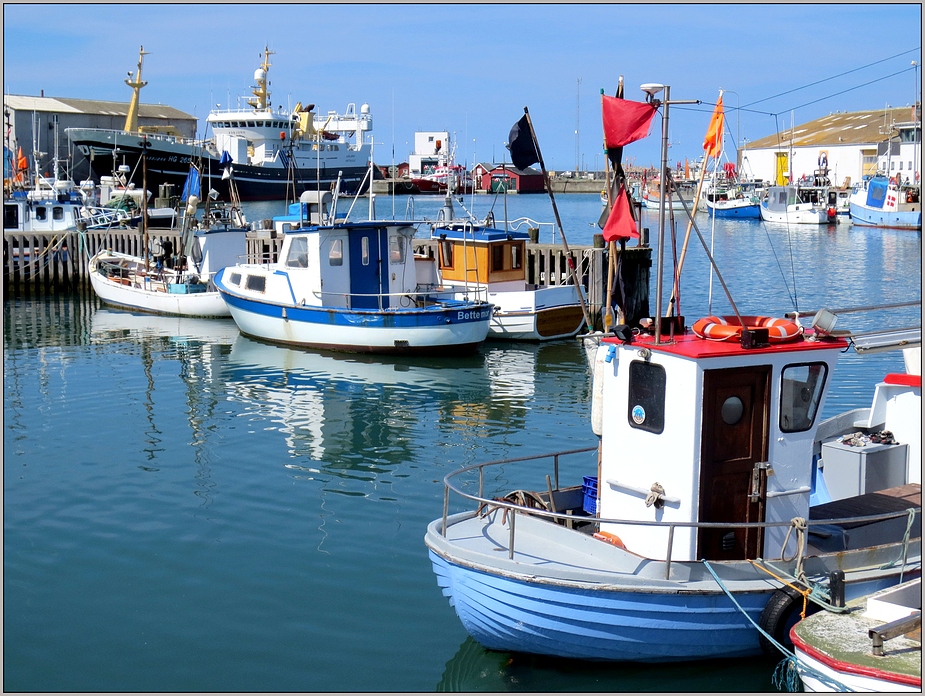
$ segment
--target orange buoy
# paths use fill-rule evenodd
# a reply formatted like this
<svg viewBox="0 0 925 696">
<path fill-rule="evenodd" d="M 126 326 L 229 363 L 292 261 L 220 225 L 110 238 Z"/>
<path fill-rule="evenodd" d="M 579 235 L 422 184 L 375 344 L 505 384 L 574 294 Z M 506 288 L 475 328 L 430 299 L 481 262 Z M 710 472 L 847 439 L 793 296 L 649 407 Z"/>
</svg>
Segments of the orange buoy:
<svg viewBox="0 0 925 696">
<path fill-rule="evenodd" d="M 743 316 L 741 324 L 738 317 L 732 316 L 719 317 L 715 316 L 711 316 L 700 319 L 692 325 L 692 329 L 696 336 L 709 340 L 739 342 L 743 330 L 742 323 L 749 329 L 768 329 L 769 343 L 786 343 L 797 339 L 803 332 L 803 328 L 799 323 L 784 319 L 756 316 Z"/>
<path fill-rule="evenodd" d="M 592 536 L 599 540 L 604 541 L 624 550 L 626 550 L 626 548 L 620 537 L 614 534 L 606 532 L 596 532 Z"/>
</svg>

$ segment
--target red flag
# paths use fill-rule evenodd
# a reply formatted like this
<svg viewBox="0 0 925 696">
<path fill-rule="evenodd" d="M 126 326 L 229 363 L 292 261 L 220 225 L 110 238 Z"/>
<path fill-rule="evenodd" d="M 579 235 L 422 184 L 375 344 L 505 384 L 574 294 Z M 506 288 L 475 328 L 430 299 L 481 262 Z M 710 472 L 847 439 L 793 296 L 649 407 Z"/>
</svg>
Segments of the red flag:
<svg viewBox="0 0 925 696">
<path fill-rule="evenodd" d="M 649 133 L 650 125 L 657 109 L 653 104 L 630 101 L 614 97 L 602 95 L 602 111 L 605 148 L 613 148 L 623 146 L 646 137 Z"/>
<path fill-rule="evenodd" d="M 721 153 L 722 147 L 724 120 L 722 93 L 721 92 L 717 103 L 706 134 L 703 147 L 707 156 L 716 158 Z"/>
<path fill-rule="evenodd" d="M 609 242 L 627 238 L 633 238 L 637 239 L 640 237 L 629 203 L 628 193 L 625 187 L 621 184 L 606 224 L 602 232 L 604 241 Z"/>
</svg>

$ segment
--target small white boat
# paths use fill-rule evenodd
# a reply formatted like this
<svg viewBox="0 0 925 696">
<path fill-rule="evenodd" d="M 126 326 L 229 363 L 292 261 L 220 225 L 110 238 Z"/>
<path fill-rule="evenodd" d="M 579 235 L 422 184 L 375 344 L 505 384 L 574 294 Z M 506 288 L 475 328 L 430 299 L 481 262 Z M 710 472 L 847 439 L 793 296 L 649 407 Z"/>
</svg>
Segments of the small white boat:
<svg viewBox="0 0 925 696">
<path fill-rule="evenodd" d="M 526 245 L 530 235 L 526 232 L 512 231 L 496 228 L 491 217 L 483 224 L 474 220 L 458 219 L 453 216 L 452 200 L 448 198 L 443 210 L 444 218 L 431 226 L 431 238 L 438 241 L 439 273 L 443 282 L 455 282 L 460 289 L 457 297 L 461 299 L 472 295 L 485 296 L 494 307 L 489 327 L 488 338 L 525 341 L 548 341 L 576 336 L 584 324 L 584 315 L 577 289 L 572 283 L 553 285 L 551 272 L 547 272 L 547 285 L 535 285 L 526 283 Z"/>
<path fill-rule="evenodd" d="M 847 603 L 844 613 L 819 612 L 800 621 L 789 631 L 795 654 L 796 668 L 806 692 L 921 692 L 922 647 L 921 642 L 921 610 L 922 600 L 921 577 Z"/>
<path fill-rule="evenodd" d="M 792 224 L 831 224 L 837 222 L 837 209 L 827 203 L 827 187 L 825 191 L 811 187 L 787 186 L 769 186 L 767 197 L 762 200 L 759 210 L 762 221 Z"/>
<path fill-rule="evenodd" d="M 900 186 L 883 176 L 877 176 L 854 189 L 849 200 L 850 216 L 854 224 L 863 226 L 906 229 L 922 229 L 920 187 L 909 185 Z"/>
<path fill-rule="evenodd" d="M 163 242 L 155 236 L 150 240 L 147 258 L 102 249 L 89 260 L 88 269 L 92 288 L 104 303 L 113 306 L 160 314 L 202 317 L 226 317 L 230 315 L 228 308 L 213 284 L 213 276 L 217 270 L 239 262 L 246 253 L 246 228 L 233 218 L 227 206 L 210 206 L 206 211 L 204 226 L 188 229 L 184 234 L 187 248 L 174 251 L 169 242 Z"/>
<path fill-rule="evenodd" d="M 435 259 L 415 258 L 411 245 L 416 229 L 411 223 L 399 221 L 334 222 L 334 217 L 327 213 L 332 196 L 327 192 L 304 192 L 300 205 L 305 206 L 304 223 L 286 232 L 277 264 L 239 264 L 223 269 L 214 280 L 242 334 L 278 343 L 351 352 L 448 355 L 474 351 L 487 337 L 492 306 L 485 301 L 458 299 L 456 287 L 443 285 L 436 271 Z M 308 207 L 314 199 L 321 224 L 309 224 Z"/>
</svg>

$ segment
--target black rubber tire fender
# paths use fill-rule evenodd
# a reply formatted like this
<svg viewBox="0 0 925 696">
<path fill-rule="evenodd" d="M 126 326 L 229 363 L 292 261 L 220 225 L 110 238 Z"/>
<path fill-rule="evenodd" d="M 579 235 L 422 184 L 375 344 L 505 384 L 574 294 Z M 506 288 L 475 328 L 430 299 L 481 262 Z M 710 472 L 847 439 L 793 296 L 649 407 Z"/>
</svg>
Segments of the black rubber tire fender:
<svg viewBox="0 0 925 696">
<path fill-rule="evenodd" d="M 761 614 L 758 623 L 763 630 L 781 645 L 789 650 L 793 651 L 793 644 L 790 638 L 790 629 L 799 621 L 803 606 L 803 594 L 787 585 L 776 590 L 771 596 Z M 779 656 L 779 649 L 767 639 L 764 634 L 759 633 L 759 641 L 762 651 L 769 656 Z M 806 616 L 810 616 L 821 609 L 817 604 L 807 601 Z"/>
</svg>

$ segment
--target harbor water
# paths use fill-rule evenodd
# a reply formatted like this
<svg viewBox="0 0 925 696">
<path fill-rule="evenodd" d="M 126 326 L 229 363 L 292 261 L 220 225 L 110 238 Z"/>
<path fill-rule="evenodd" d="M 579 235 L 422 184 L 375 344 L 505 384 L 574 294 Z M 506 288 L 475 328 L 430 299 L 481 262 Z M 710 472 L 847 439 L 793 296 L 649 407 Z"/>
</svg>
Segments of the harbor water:
<svg viewBox="0 0 925 696">
<path fill-rule="evenodd" d="M 596 445 L 590 426 L 590 373 L 577 340 L 538 345 L 489 341 L 472 357 L 416 359 L 359 356 L 283 348 L 241 337 L 232 320 L 198 320 L 150 316 L 106 308 L 91 294 L 4 299 L 4 691 L 321 691 L 768 692 L 779 657 L 675 664 L 602 664 L 487 651 L 470 639 L 437 586 L 423 542 L 426 524 L 443 513 L 443 476 L 459 467 L 483 461 Z M 680 301 L 687 325 L 706 314 L 731 314 L 720 280 L 710 274 L 703 244 L 711 249 L 740 313 L 780 316 L 786 311 L 869 306 L 921 300 L 921 233 L 837 225 L 789 228 L 752 221 L 712 221 L 700 214 L 687 251 Z M 904 369 L 900 351 L 861 356 L 849 350 L 839 364 L 822 417 L 869 405 L 875 381 Z M 570 245 L 590 245 L 601 209 L 598 195 L 568 194 L 556 199 Z M 919 307 L 841 315 L 838 327 L 858 331 L 921 325 Z M 510 196 L 507 217 L 554 221 L 547 196 Z M 406 218 L 408 198 L 378 197 L 377 216 Z M 503 222 L 503 201 L 483 196 L 463 201 L 480 218 L 490 209 Z M 443 199 L 418 197 L 414 217 L 434 217 Z M 680 256 L 686 227 L 678 218 L 676 243 L 665 237 L 667 259 Z M 279 205 L 264 203 L 248 208 L 249 220 L 280 214 Z M 578 483 L 588 471 L 562 468 L 562 485 Z M 657 244 L 656 215 L 645 210 L 642 222 Z M 553 241 L 554 229 L 542 226 L 540 242 Z M 665 276 L 663 304 L 670 295 L 670 276 Z M 650 307 L 657 307 L 654 272 Z"/>
</svg>

